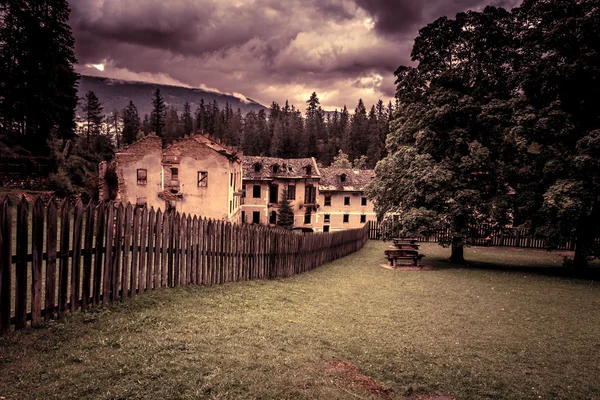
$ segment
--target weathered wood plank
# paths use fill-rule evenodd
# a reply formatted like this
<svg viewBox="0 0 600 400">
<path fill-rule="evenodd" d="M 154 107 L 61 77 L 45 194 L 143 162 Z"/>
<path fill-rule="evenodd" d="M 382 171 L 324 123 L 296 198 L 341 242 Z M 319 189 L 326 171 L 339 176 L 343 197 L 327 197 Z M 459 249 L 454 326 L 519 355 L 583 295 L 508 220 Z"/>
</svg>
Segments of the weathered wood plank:
<svg viewBox="0 0 600 400">
<path fill-rule="evenodd" d="M 124 207 L 122 203 L 119 203 L 116 214 L 114 244 L 114 250 L 111 275 L 111 301 L 114 301 L 120 298 L 120 291 L 121 287 L 120 276 L 120 269 L 123 239 L 124 213 Z"/>
<path fill-rule="evenodd" d="M 154 258 L 155 232 L 156 226 L 155 211 L 153 207 L 151 207 L 148 217 L 148 227 L 147 232 L 148 238 L 147 263 L 146 286 L 146 290 L 153 290 L 154 270 Z"/>
<path fill-rule="evenodd" d="M 154 261 L 154 289 L 160 288 L 162 286 L 161 281 L 161 243 L 163 224 L 163 217 L 162 212 L 159 208 L 156 215 L 155 239 L 154 252 L 155 250 Z M 164 243 L 162 246 L 165 247 Z"/>
<path fill-rule="evenodd" d="M 46 242 L 46 251 L 47 255 L 46 266 L 45 293 L 45 320 L 51 320 L 54 316 L 56 300 L 56 276 L 57 254 L 58 222 L 58 213 L 56 203 L 52 198 L 47 207 Z"/>
<path fill-rule="evenodd" d="M 84 259 L 83 266 L 82 289 L 82 310 L 87 310 L 88 308 L 92 291 L 91 289 L 92 277 L 92 259 L 93 255 L 92 253 L 94 236 L 95 214 L 95 209 L 91 200 L 86 207 L 85 211 L 86 219 L 84 238 L 84 248 L 83 255 Z"/>
<path fill-rule="evenodd" d="M 104 239 L 106 232 L 105 226 L 107 217 L 106 212 L 106 206 L 104 202 L 101 202 L 97 207 L 97 215 L 96 213 L 97 223 L 96 234 L 94 266 L 92 289 L 93 289 L 92 298 L 92 304 L 95 306 L 99 304 L 102 291 L 102 285 L 103 273 L 102 269 L 103 265 L 103 254 L 105 254 L 104 245 Z"/>
<path fill-rule="evenodd" d="M 70 312 L 75 312 L 79 306 L 80 290 L 81 268 L 81 256 L 83 221 L 83 205 L 80 199 L 78 200 L 75 207 L 74 212 L 73 237 L 73 258 L 71 264 L 70 295 L 69 302 L 70 300 Z"/>
<path fill-rule="evenodd" d="M 28 247 L 28 227 L 29 205 L 24 196 L 17 206 L 17 235 L 16 250 L 17 260 L 15 274 L 15 329 L 22 329 L 26 327 L 27 315 L 27 275 L 28 265 L 27 261 Z"/>
<path fill-rule="evenodd" d="M 181 216 L 179 212 L 176 212 L 174 217 L 173 234 L 172 233 L 174 246 L 173 249 L 173 258 L 174 262 L 170 270 L 170 287 L 174 287 L 179 285 L 180 268 L 181 256 Z"/>
<path fill-rule="evenodd" d="M 136 295 L 138 292 L 137 284 L 138 286 L 138 276 L 139 268 L 138 261 L 139 247 L 140 227 L 140 223 L 141 213 L 140 208 L 134 206 L 133 219 L 132 239 L 131 272 L 131 287 L 130 292 L 132 296 Z"/>
<path fill-rule="evenodd" d="M 69 269 L 69 255 L 70 217 L 70 210 L 68 201 L 65 201 L 62 206 L 61 217 L 60 249 L 61 253 L 59 265 L 58 315 L 59 319 L 63 318 L 66 311 L 67 311 L 68 291 L 69 279 L 68 281 Z"/>
<path fill-rule="evenodd" d="M 102 283 L 103 288 L 102 299 L 103 304 L 106 305 L 110 303 L 111 276 L 113 260 L 114 218 L 114 203 L 107 203 L 107 208 L 105 226 L 105 235 L 106 241 L 104 263 L 104 267 Z"/>
<path fill-rule="evenodd" d="M 138 293 L 143 293 L 145 290 L 146 276 L 147 272 L 146 268 L 147 248 L 148 222 L 148 210 L 145 206 L 141 213 L 141 223 L 140 244 L 139 267 Z"/>
<path fill-rule="evenodd" d="M 36 327 L 40 325 L 41 320 L 42 298 L 42 269 L 44 225 L 44 204 L 39 196 L 34 203 L 32 218 L 32 254 L 33 258 L 32 265 L 31 306 L 31 323 L 32 327 Z"/>
<path fill-rule="evenodd" d="M 123 297 L 131 297 L 130 284 L 130 276 L 131 274 L 130 269 L 131 241 L 133 218 L 133 209 L 131 203 L 128 204 L 125 210 L 124 231 L 123 247 L 122 274 L 121 290 Z"/>
<path fill-rule="evenodd" d="M 186 244 L 185 248 L 186 254 L 186 260 L 185 267 L 186 265 L 185 278 L 184 285 L 190 285 L 192 282 L 191 275 L 192 277 L 192 271 L 193 249 L 192 239 L 193 229 L 193 221 L 188 214 L 186 221 Z"/>
</svg>

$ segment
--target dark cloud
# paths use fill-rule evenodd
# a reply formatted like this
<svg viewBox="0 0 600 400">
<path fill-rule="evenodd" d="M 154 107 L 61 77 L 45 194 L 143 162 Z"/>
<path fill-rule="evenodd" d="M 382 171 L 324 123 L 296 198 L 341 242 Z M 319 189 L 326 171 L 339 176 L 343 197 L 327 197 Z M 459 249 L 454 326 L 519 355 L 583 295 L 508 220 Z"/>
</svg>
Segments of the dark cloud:
<svg viewBox="0 0 600 400">
<path fill-rule="evenodd" d="M 412 42 L 419 28 L 443 15 L 452 15 L 467 9 L 482 9 L 485 0 L 197 0 L 71 0 L 71 23 L 76 41 L 76 52 L 82 72 L 124 79 L 134 79 L 212 88 L 229 93 L 237 92 L 267 104 L 274 100 L 282 102 L 287 98 L 299 105 L 313 91 L 317 91 L 324 105 L 331 107 L 354 104 L 360 96 L 369 104 L 381 97 L 387 100 L 394 95 L 393 72 L 400 64 L 410 63 Z M 513 6 L 518 0 L 495 0 L 494 5 Z M 98 65 L 102 71 L 92 68 L 92 64 Z"/>
</svg>

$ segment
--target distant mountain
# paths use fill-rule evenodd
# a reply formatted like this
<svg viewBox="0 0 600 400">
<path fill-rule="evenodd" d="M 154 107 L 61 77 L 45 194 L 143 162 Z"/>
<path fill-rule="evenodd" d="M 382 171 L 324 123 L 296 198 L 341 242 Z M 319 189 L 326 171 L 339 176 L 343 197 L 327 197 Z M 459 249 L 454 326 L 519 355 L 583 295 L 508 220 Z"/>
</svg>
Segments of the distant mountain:
<svg viewBox="0 0 600 400">
<path fill-rule="evenodd" d="M 202 98 L 206 104 L 216 101 L 221 109 L 228 103 L 236 111 L 239 107 L 244 115 L 251 110 L 268 110 L 265 106 L 251 99 L 243 100 L 234 96 L 215 92 L 176 86 L 140 82 L 117 80 L 101 77 L 81 76 L 78 89 L 78 97 L 83 98 L 88 91 L 93 91 L 98 97 L 104 108 L 105 113 L 111 113 L 114 109 L 121 110 L 132 100 L 138 109 L 140 118 L 151 112 L 151 98 L 155 90 L 159 89 L 167 104 L 174 107 L 181 112 L 186 101 L 191 103 L 193 113 Z"/>
</svg>

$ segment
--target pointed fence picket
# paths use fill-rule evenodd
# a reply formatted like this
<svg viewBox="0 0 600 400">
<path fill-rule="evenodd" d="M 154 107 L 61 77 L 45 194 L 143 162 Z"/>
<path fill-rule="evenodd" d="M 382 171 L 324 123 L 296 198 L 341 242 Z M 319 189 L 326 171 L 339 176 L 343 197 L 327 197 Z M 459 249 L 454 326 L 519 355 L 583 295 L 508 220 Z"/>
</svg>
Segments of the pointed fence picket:
<svg viewBox="0 0 600 400">
<path fill-rule="evenodd" d="M 195 285 L 212 285 L 255 279 L 275 279 L 293 276 L 359 250 L 369 238 L 369 227 L 332 233 L 318 233 L 303 235 L 258 225 L 241 225 L 189 215 L 144 208 L 113 202 L 83 205 L 80 200 L 73 206 L 66 200 L 59 206 L 54 198 L 46 204 L 39 197 L 31 205 L 24 197 L 15 207 L 8 196 L 0 204 L 0 333 L 42 324 L 42 320 L 61 319 L 68 313 L 110 303 L 163 287 Z"/>
</svg>

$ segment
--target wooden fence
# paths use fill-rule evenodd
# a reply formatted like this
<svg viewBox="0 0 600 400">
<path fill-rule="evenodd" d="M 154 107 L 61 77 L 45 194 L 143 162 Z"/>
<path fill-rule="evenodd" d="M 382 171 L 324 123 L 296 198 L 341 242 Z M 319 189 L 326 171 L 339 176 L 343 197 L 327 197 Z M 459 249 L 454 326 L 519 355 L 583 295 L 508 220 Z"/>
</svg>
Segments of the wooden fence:
<svg viewBox="0 0 600 400">
<path fill-rule="evenodd" d="M 472 245 L 484 245 L 514 247 L 524 248 L 543 249 L 547 248 L 545 241 L 527 233 L 524 229 L 507 228 L 485 225 L 480 225 L 469 230 L 467 242 Z M 377 239 L 387 237 L 394 237 L 399 235 L 399 229 L 398 225 L 387 221 L 385 222 L 371 222 L 369 229 L 369 239 Z M 426 242 L 437 242 L 444 241 L 449 242 L 451 239 L 449 231 L 445 230 L 441 230 L 429 236 L 418 236 L 419 241 Z M 556 249 L 560 250 L 575 250 L 575 241 L 567 241 Z M 600 243 L 600 238 L 597 238 L 595 242 Z M 485 240 L 489 238 L 492 240 Z"/>
<path fill-rule="evenodd" d="M 34 328 L 44 319 L 62 318 L 66 313 L 112 302 L 158 288 L 191 285 L 213 285 L 237 281 L 291 277 L 359 250 L 368 239 L 368 227 L 331 233 L 319 233 L 304 235 L 257 225 L 241 225 L 189 216 L 114 203 L 88 204 L 85 208 L 80 201 L 72 208 L 67 201 L 59 208 L 53 199 L 46 205 L 39 197 L 32 206 L 23 198 L 15 209 L 8 197 L 0 204 L 0 332 L 25 328 L 29 321 Z"/>
</svg>

